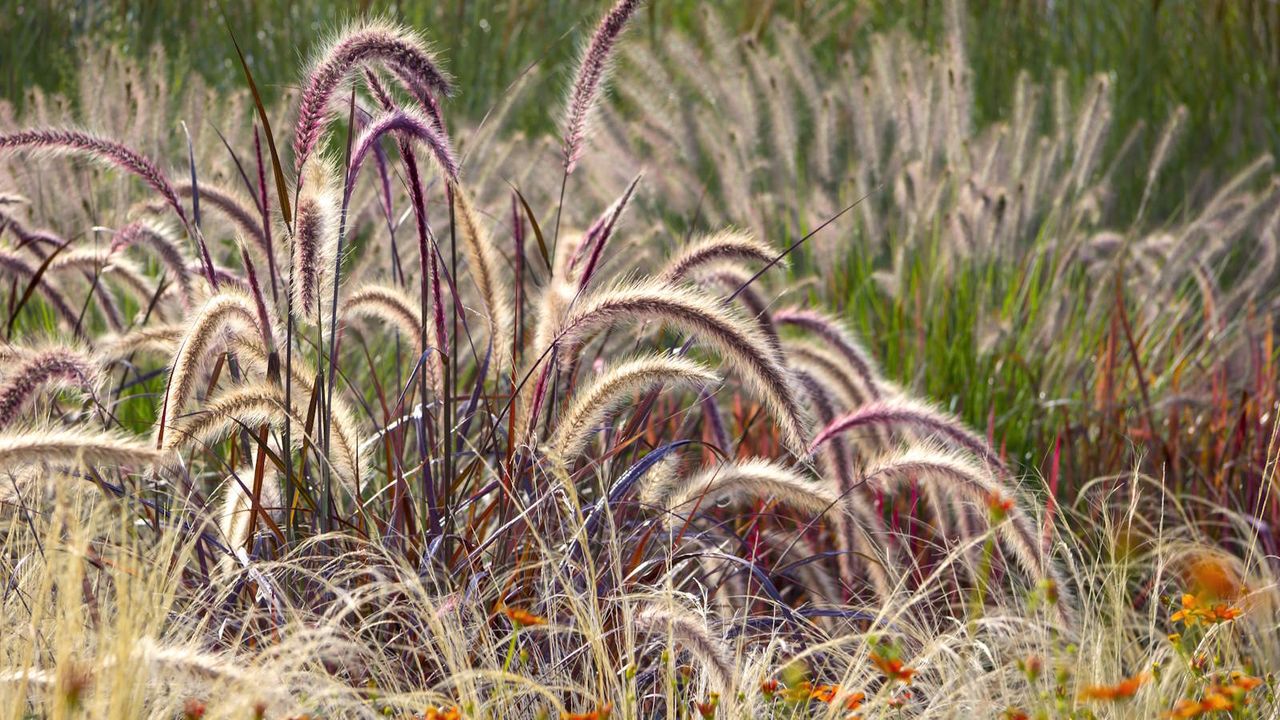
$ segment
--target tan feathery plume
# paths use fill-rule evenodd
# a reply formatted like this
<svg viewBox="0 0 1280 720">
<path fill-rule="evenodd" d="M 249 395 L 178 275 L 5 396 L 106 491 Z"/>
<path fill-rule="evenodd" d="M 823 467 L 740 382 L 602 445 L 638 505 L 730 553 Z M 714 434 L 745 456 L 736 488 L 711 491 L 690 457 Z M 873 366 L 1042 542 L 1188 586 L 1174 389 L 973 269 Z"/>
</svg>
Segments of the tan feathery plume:
<svg viewBox="0 0 1280 720">
<path fill-rule="evenodd" d="M 628 397 L 665 384 L 697 386 L 715 384 L 720 378 L 707 367 L 684 357 L 672 355 L 656 355 L 635 358 L 623 361 L 604 371 L 589 384 L 575 392 L 569 405 L 559 418 L 549 444 L 553 453 L 566 462 L 572 462 L 585 448 L 593 432 L 609 417 L 624 405 Z"/>
<path fill-rule="evenodd" d="M 249 533 L 252 517 L 252 498 L 243 485 L 236 477 L 229 477 L 224 483 L 223 497 L 218 514 L 218 526 L 226 543 L 233 553 L 238 556 L 243 553 L 250 539 Z M 237 475 L 253 477 L 252 468 L 246 468 Z M 230 568 L 230 558 L 224 558 L 226 567 Z"/>
<path fill-rule="evenodd" d="M 363 317 L 382 320 L 397 326 L 401 334 L 411 342 L 415 359 L 423 353 L 420 343 L 424 332 L 428 348 L 439 347 L 434 323 L 423 324 L 415 301 L 399 289 L 379 284 L 366 284 L 350 292 L 342 304 L 341 326 L 345 326 L 350 320 Z M 424 360 L 422 369 L 430 385 L 438 395 L 443 393 L 438 363 L 429 357 Z"/>
<path fill-rule="evenodd" d="M 136 353 L 160 353 L 170 358 L 186 332 L 186 326 L 177 324 L 168 324 L 139 327 L 124 334 L 116 334 L 103 337 L 99 342 L 95 352 L 96 362 L 106 365 L 123 360 Z"/>
<path fill-rule="evenodd" d="M 422 325 L 420 312 L 414 300 L 397 288 L 378 284 L 365 284 L 351 291 L 341 303 L 342 318 L 344 322 L 357 318 L 369 318 L 382 320 L 397 326 L 400 332 L 417 345 Z M 431 328 L 427 327 L 429 339 L 431 334 Z"/>
<path fill-rule="evenodd" d="M 623 282 L 581 297 L 564 319 L 557 334 L 571 346 L 579 345 L 595 332 L 620 322 L 652 321 L 670 324 L 708 344 L 746 380 L 749 391 L 761 399 L 778 426 L 785 444 L 794 451 L 801 446 L 806 421 L 793 393 L 786 369 L 779 363 L 765 338 L 752 323 L 725 307 L 720 301 L 688 288 L 677 288 L 658 281 Z"/>
<path fill-rule="evenodd" d="M 916 478 L 923 482 L 937 482 L 950 497 L 963 499 L 980 507 L 986 507 L 993 501 L 1015 500 L 1017 495 L 1012 488 L 966 459 L 953 453 L 926 446 L 914 446 L 866 470 L 864 475 L 868 480 L 886 484 Z M 1067 589 L 1052 567 L 1042 557 L 1039 550 L 1040 544 L 1035 525 L 1026 511 L 1017 504 L 997 528 L 998 535 L 1023 571 L 1035 581 L 1055 580 L 1064 599 Z M 1058 608 L 1065 618 L 1068 609 L 1062 600 Z"/>
<path fill-rule="evenodd" d="M 149 638 L 142 638 L 137 641 L 133 656 L 156 670 L 169 673 L 182 672 L 208 680 L 230 681 L 246 679 L 246 673 L 235 664 L 231 659 L 194 648 L 186 648 L 161 644 Z"/>
<path fill-rule="evenodd" d="M 254 466 L 250 465 L 242 468 L 224 481 L 223 497 L 218 512 L 218 525 L 223 537 L 233 552 L 238 556 L 247 548 L 251 538 L 249 532 L 253 517 L 252 498 L 247 490 L 251 488 L 255 474 Z M 262 508 L 269 512 L 281 509 L 281 499 L 278 486 L 271 474 L 266 474 L 263 479 L 259 500 Z M 231 558 L 226 557 L 225 567 L 231 568 Z"/>
<path fill-rule="evenodd" d="M 777 254 L 768 244 L 743 231 L 728 229 L 698 238 L 673 256 L 656 276 L 667 283 L 675 283 L 687 278 L 698 268 L 715 262 L 731 260 L 736 261 L 749 260 L 767 264 L 774 261 Z M 785 268 L 785 260 L 778 263 Z"/>
<path fill-rule="evenodd" d="M 754 285 L 750 283 L 753 273 L 729 263 L 722 263 L 699 274 L 699 281 L 704 287 L 713 283 L 737 293 L 737 301 L 743 305 L 751 316 L 757 320 L 761 331 L 768 339 L 771 347 L 780 354 L 782 345 L 769 310 L 770 304 Z"/>
<path fill-rule="evenodd" d="M 1153 151 L 1146 178 L 1144 189 L 1136 216 L 1137 221 L 1143 218 L 1160 172 L 1188 114 L 1187 108 L 1180 104 L 1170 116 Z"/>
<path fill-rule="evenodd" d="M 713 465 L 678 481 L 668 489 L 666 498 L 653 497 L 651 492 L 646 495 L 646 501 L 662 504 L 673 511 L 691 511 L 695 503 L 705 508 L 714 506 L 718 500 L 760 499 L 772 497 L 787 506 L 810 514 L 821 515 L 834 509 L 839 511 L 840 499 L 838 493 L 829 485 L 804 476 L 785 466 L 765 458 L 752 458 L 731 463 Z"/>
<path fill-rule="evenodd" d="M 460 185 L 455 185 L 453 194 L 456 210 L 456 218 L 469 271 L 480 293 L 488 320 L 494 365 L 500 368 L 504 366 L 510 349 L 510 302 L 504 295 L 499 275 L 500 255 L 479 218 L 465 189 Z"/>
<path fill-rule="evenodd" d="M 192 394 L 198 370 L 207 359 L 210 348 L 224 329 L 238 327 L 251 328 L 259 332 L 257 308 L 249 296 L 237 291 L 225 290 L 210 298 L 191 322 L 172 362 L 161 413 L 157 425 L 157 446 L 163 445 L 166 424 L 170 418 L 179 414 Z"/>
<path fill-rule="evenodd" d="M 5 427 L 18 418 L 28 404 L 35 398 L 39 389 L 52 385 L 65 385 L 78 388 L 92 396 L 97 370 L 92 360 L 79 351 L 69 347 L 53 347 L 31 351 L 11 370 L 6 372 L 4 381 L 0 386 L 0 427 Z"/>
<path fill-rule="evenodd" d="M 191 445 L 202 447 L 218 442 L 245 426 L 254 427 L 263 425 L 282 426 L 286 415 L 283 390 L 275 385 L 261 383 L 233 388 L 205 402 L 198 412 L 174 420 L 171 424 L 162 449 L 172 451 Z M 359 441 L 356 432 L 341 413 L 333 413 L 331 418 L 336 452 L 332 461 L 337 474 L 349 487 L 354 488 L 360 475 Z M 303 444 L 306 424 L 304 415 L 295 408 L 288 413 L 296 433 L 291 437 L 295 450 Z M 306 402 L 299 392 L 294 399 Z"/>
<path fill-rule="evenodd" d="M 69 465 L 120 466 L 146 467 L 159 458 L 157 451 L 141 443 L 107 432 L 79 429 L 37 427 L 8 431 L 0 436 L 0 470 L 6 471 L 30 464 L 43 462 Z"/>
<path fill-rule="evenodd" d="M 307 165 L 307 177 L 299 194 L 291 242 L 291 255 L 293 266 L 294 314 L 303 319 L 318 320 L 320 315 L 320 300 L 330 294 L 332 279 L 332 269 L 335 265 L 341 208 L 341 190 L 337 183 L 337 174 L 331 163 L 323 157 Z"/>
<path fill-rule="evenodd" d="M 668 603 L 647 602 L 633 615 L 639 631 L 652 635 L 665 635 L 683 647 L 695 657 L 707 674 L 708 679 L 723 700 L 733 700 L 735 693 L 734 679 L 736 675 L 729 651 L 723 642 L 714 638 L 704 619 L 683 608 L 678 608 Z"/>
</svg>

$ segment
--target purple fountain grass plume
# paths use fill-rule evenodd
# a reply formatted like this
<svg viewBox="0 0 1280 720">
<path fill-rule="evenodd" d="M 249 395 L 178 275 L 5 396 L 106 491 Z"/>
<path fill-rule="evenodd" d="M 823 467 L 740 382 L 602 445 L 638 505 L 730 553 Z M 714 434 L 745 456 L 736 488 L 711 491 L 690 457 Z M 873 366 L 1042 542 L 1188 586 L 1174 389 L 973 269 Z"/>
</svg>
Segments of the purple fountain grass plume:
<svg viewBox="0 0 1280 720">
<path fill-rule="evenodd" d="M 750 283 L 753 273 L 745 271 L 733 265 L 725 264 L 710 269 L 700 275 L 700 284 L 705 285 L 715 283 L 737 292 L 737 299 L 757 321 L 761 331 L 766 337 L 775 352 L 781 354 L 782 345 L 769 309 L 769 304 L 755 286 Z"/>
<path fill-rule="evenodd" d="M 151 160 L 121 143 L 78 130 L 62 128 L 43 128 L 26 130 L 0 135 L 0 152 L 25 150 L 40 153 L 63 154 L 83 154 L 108 165 L 124 170 L 137 176 L 163 197 L 185 226 L 188 221 L 174 188 L 165 175 Z"/>
<path fill-rule="evenodd" d="M 271 250 L 262 223 L 253 216 L 257 209 L 248 207 L 237 198 L 233 192 L 201 181 L 198 191 L 201 204 L 214 207 L 227 217 L 238 230 L 248 237 L 261 252 L 265 258 L 271 257 Z M 193 186 L 189 183 L 181 183 L 176 186 L 177 193 L 184 198 L 191 198 L 194 194 Z"/>
<path fill-rule="evenodd" d="M 384 63 L 402 77 L 411 77 L 431 90 L 447 96 L 452 93 L 451 80 L 439 68 L 425 41 L 407 29 L 376 21 L 346 29 L 318 55 L 303 86 L 294 140 L 295 172 L 301 174 L 301 170 L 323 134 L 324 121 L 332 99 L 343 80 L 355 71 L 371 63 Z"/>
<path fill-rule="evenodd" d="M 188 260 L 178 244 L 162 229 L 144 222 L 138 221 L 129 224 L 118 230 L 112 240 L 111 252 L 118 252 L 136 244 L 143 244 L 155 253 L 164 269 L 172 275 L 179 288 L 183 305 L 188 308 L 192 305 L 192 275 Z"/>
<path fill-rule="evenodd" d="M 588 286 L 596 271 L 605 246 L 612 235 L 622 214 L 627 207 L 642 175 L 637 175 L 632 181 L 623 194 L 597 223 L 596 232 L 589 231 L 579 249 L 590 244 L 591 248 L 591 253 L 583 269 L 578 288 L 579 293 L 583 292 Z"/>
<path fill-rule="evenodd" d="M 837 489 L 857 522 L 846 523 L 838 535 L 844 550 L 837 559 L 841 575 L 846 578 L 856 577 L 853 562 L 857 553 L 868 560 L 867 576 L 882 599 L 888 599 L 891 585 L 881 566 L 872 559 L 876 557 L 872 535 L 887 539 L 888 533 L 883 521 L 869 501 L 865 488 L 859 487 L 854 476 L 851 448 L 841 438 L 836 438 L 830 445 L 825 460 L 826 472 L 835 477 Z M 810 373 L 803 370 L 794 370 L 797 382 L 809 399 L 818 421 L 829 424 L 836 415 L 830 391 Z"/>
<path fill-rule="evenodd" d="M 748 233 L 731 229 L 727 229 L 698 238 L 674 255 L 657 275 L 665 281 L 675 283 L 687 279 L 695 269 L 718 261 L 735 260 L 749 260 L 767 264 L 776 261 L 777 251 L 764 242 L 758 240 Z M 785 258 L 775 264 L 786 267 Z"/>
<path fill-rule="evenodd" d="M 1016 500 L 1017 495 L 1012 487 L 955 454 L 927 446 L 915 446 L 886 459 L 878 465 L 865 471 L 865 478 L 883 485 L 911 478 L 937 483 L 952 498 L 966 500 L 980 507 Z M 995 530 L 1021 569 L 1034 580 L 1040 582 L 1051 580 L 1058 586 L 1060 598 L 1055 608 L 1063 620 L 1069 620 L 1071 609 L 1067 588 L 1053 564 L 1045 559 L 1040 552 L 1041 543 L 1036 526 L 1028 512 L 1016 501 L 1010 510 L 1000 509 L 1006 515 Z"/>
<path fill-rule="evenodd" d="M 158 302 L 153 306 L 153 300 L 158 300 L 157 292 L 164 289 L 153 284 L 140 267 L 124 256 L 112 256 L 107 250 L 85 249 L 62 254 L 47 266 L 49 273 L 66 269 L 77 269 L 102 293 L 104 306 L 110 305 L 112 312 L 123 318 L 120 303 L 102 280 L 106 279 L 125 291 L 122 295 L 131 295 L 139 304 L 139 308 L 151 308 L 152 316 L 163 322 L 169 314 L 166 306 Z"/>
<path fill-rule="evenodd" d="M 591 249 L 592 255 L 598 257 L 599 251 L 595 248 L 602 247 L 615 227 L 618 220 L 626 209 L 641 176 L 637 174 L 622 195 L 592 222 L 583 235 L 580 241 L 572 248 L 573 252 L 569 254 L 567 264 L 564 263 L 562 258 L 558 258 L 556 274 L 563 277 L 569 277 L 571 271 L 575 270 L 587 250 Z"/>
<path fill-rule="evenodd" d="M 214 266 L 210 272 L 201 262 L 192 262 L 187 265 L 187 273 L 194 277 L 204 274 L 215 281 L 217 290 L 229 289 L 246 293 L 250 292 L 249 286 L 245 278 L 226 268 Z"/>
<path fill-rule="evenodd" d="M 602 19 L 581 57 L 569 98 L 563 126 L 563 160 L 566 175 L 572 173 L 582 155 L 591 117 L 597 105 L 609 69 L 614 48 L 627 23 L 641 3 L 641 0 L 619 0 Z"/>
<path fill-rule="evenodd" d="M 79 321 L 81 315 L 72 308 L 59 290 L 40 277 L 37 289 L 43 297 L 68 326 L 72 327 L 79 336 L 86 337 Z M 36 271 L 27 261 L 8 251 L 0 250 L 0 274 L 7 275 L 13 278 L 31 282 L 36 280 Z"/>
<path fill-rule="evenodd" d="M 347 191 L 348 195 L 352 192 L 354 181 L 364 161 L 384 135 L 393 133 L 403 140 L 416 140 L 425 145 L 441 170 L 451 184 L 457 183 L 459 175 L 459 168 L 448 137 L 431 122 L 414 112 L 403 109 L 393 109 L 378 116 L 368 123 L 354 143 L 348 171 Z"/>
<path fill-rule="evenodd" d="M 784 352 L 788 362 L 807 368 L 814 372 L 816 377 L 824 379 L 824 384 L 828 385 L 839 400 L 841 411 L 849 411 L 870 401 L 867 389 L 862 383 L 849 369 L 843 357 L 838 353 L 811 341 L 790 340 L 784 344 Z"/>
<path fill-rule="evenodd" d="M 872 402 L 829 422 L 818 434 L 810 444 L 809 451 L 814 452 L 824 444 L 839 436 L 859 428 L 877 429 L 892 426 L 902 427 L 922 435 L 937 437 L 951 446 L 971 453 L 1003 477 L 1012 477 L 1009 468 L 990 445 L 975 433 L 966 428 L 959 419 L 937 410 L 923 403 L 904 397 L 897 397 Z"/>
<path fill-rule="evenodd" d="M 295 312 L 299 317 L 307 318 L 317 311 L 326 284 L 323 276 L 336 261 L 335 257 L 341 202 L 330 164 L 326 161 L 311 164 L 308 168 L 309 182 L 303 182 L 303 188 L 298 198 L 292 240 L 292 253 Z"/>
<path fill-rule="evenodd" d="M 94 364 L 79 351 L 65 347 L 54 347 L 48 349 L 33 351 L 11 370 L 0 387 L 0 429 L 9 426 L 36 396 L 40 389 L 53 384 L 63 384 L 76 387 L 91 395 L 96 374 Z"/>
<path fill-rule="evenodd" d="M 398 137 L 402 161 L 405 167 L 411 203 L 414 211 L 417 232 L 420 270 L 420 294 L 424 314 L 429 312 L 433 318 L 435 329 L 434 342 L 439 349 L 446 343 L 443 295 L 437 261 L 435 240 L 430 231 L 426 208 L 425 193 L 412 146 L 405 137 Z M 391 112 L 396 109 L 394 101 L 375 72 L 366 69 L 365 76 L 366 82 L 371 92 L 385 111 Z M 443 353 L 435 353 L 440 367 L 428 376 L 437 380 L 443 377 L 445 357 Z M 425 323 L 419 334 L 420 348 L 428 347 L 428 332 Z M 443 388 L 437 385 L 434 389 L 443 395 Z M 426 306 L 430 297 L 430 309 Z"/>
<path fill-rule="evenodd" d="M 750 321 L 733 312 L 717 299 L 689 289 L 675 287 L 656 281 L 623 283 L 584 295 L 560 323 L 557 336 L 564 339 L 567 350 L 575 350 L 596 332 L 620 322 L 649 320 L 670 324 L 708 344 L 729 364 L 736 369 L 750 391 L 761 400 L 778 425 L 784 444 L 794 451 L 800 451 L 807 420 L 793 393 L 788 372 Z"/>
<path fill-rule="evenodd" d="M 16 249 L 28 248 L 42 259 L 47 255 L 40 246 L 47 246 L 55 248 L 67 243 L 64 239 L 49 231 L 32 229 L 21 220 L 7 212 L 0 210 L 0 222 L 4 228 L 10 229 L 20 242 L 14 248 Z"/>
<path fill-rule="evenodd" d="M 89 248 L 64 252 L 47 265 L 47 272 L 53 273 L 69 270 L 77 270 L 91 278 L 96 273 L 111 276 L 119 280 L 122 285 L 130 289 L 138 300 L 145 303 L 153 296 L 155 290 L 149 284 L 147 279 L 136 265 L 124 256 L 115 256 L 107 250 L 90 249 Z"/>
<path fill-rule="evenodd" d="M 446 128 L 442 112 L 438 102 L 432 93 L 431 88 L 414 77 L 411 70 L 393 64 L 389 67 L 413 97 L 417 100 L 423 111 L 441 133 L 446 133 Z"/>
<path fill-rule="evenodd" d="M 850 364 L 864 384 L 873 399 L 879 399 L 881 381 L 869 354 L 853 336 L 836 320 L 818 311 L 800 308 L 785 308 L 774 312 L 773 319 L 776 324 L 795 326 L 815 335 L 832 345 Z"/>
</svg>

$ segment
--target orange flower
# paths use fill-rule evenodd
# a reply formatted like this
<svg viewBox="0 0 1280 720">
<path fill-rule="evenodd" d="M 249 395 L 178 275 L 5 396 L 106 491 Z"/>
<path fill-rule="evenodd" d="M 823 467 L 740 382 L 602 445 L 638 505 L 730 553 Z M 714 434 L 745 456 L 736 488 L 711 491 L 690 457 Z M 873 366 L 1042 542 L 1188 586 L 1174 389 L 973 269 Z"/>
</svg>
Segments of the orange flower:
<svg viewBox="0 0 1280 720">
<path fill-rule="evenodd" d="M 1198 624 L 1202 615 L 1202 611 L 1195 595 L 1188 593 L 1183 593 L 1181 600 L 1181 609 L 1173 613 L 1170 618 L 1172 622 L 1181 622 L 1189 626 Z"/>
<path fill-rule="evenodd" d="M 585 713 L 575 713 L 561 712 L 561 720 L 607 720 L 610 716 L 612 712 L 612 703 L 604 703 L 595 710 Z"/>
<path fill-rule="evenodd" d="M 1174 622 L 1181 622 L 1188 626 L 1195 626 L 1201 623 L 1215 624 L 1233 621 L 1243 615 L 1244 611 L 1239 607 L 1221 603 L 1211 605 L 1203 601 L 1200 596 L 1184 593 L 1181 599 L 1181 608 L 1173 613 L 1169 618 Z"/>
<path fill-rule="evenodd" d="M 1235 709 L 1235 704 L 1232 700 L 1221 693 L 1215 688 L 1211 688 L 1201 700 L 1186 699 L 1180 700 L 1165 716 L 1182 720 L 1199 717 L 1210 713 L 1231 711 Z"/>
<path fill-rule="evenodd" d="M 1232 671 L 1230 676 L 1231 682 L 1231 686 L 1240 690 L 1246 693 L 1264 684 L 1264 681 L 1258 678 L 1247 675 L 1239 671 Z"/>
<path fill-rule="evenodd" d="M 1166 717 L 1178 720 L 1186 720 L 1192 718 L 1197 718 L 1206 712 L 1202 707 L 1199 701 L 1188 699 L 1182 699 L 1169 711 L 1166 713 Z"/>
<path fill-rule="evenodd" d="M 718 707 L 719 699 L 718 693 L 712 692 L 707 702 L 694 702 L 695 706 L 701 718 L 707 719 L 714 718 Z"/>
<path fill-rule="evenodd" d="M 1020 708 L 1010 707 L 1005 710 L 1001 716 L 1002 720 L 1029 720 L 1029 716 L 1028 713 Z"/>
<path fill-rule="evenodd" d="M 1131 698 L 1149 678 L 1148 673 L 1138 673 L 1114 685 L 1102 685 L 1086 687 L 1081 694 L 1083 698 L 1093 700 L 1101 700 L 1116 701 Z"/>
<path fill-rule="evenodd" d="M 1239 607 L 1222 604 L 1216 604 L 1211 611 L 1211 622 L 1217 623 L 1222 622 L 1228 622 L 1237 619 L 1243 615 L 1243 610 Z"/>
<path fill-rule="evenodd" d="M 777 679 L 770 678 L 762 682 L 760 687 L 762 692 L 767 698 L 772 699 L 778 692 L 781 688 L 781 684 Z"/>
<path fill-rule="evenodd" d="M 1221 602 L 1211 605 L 1201 595 L 1184 592 L 1180 610 L 1174 612 L 1169 618 L 1176 623 L 1182 623 L 1189 628 L 1203 623 L 1214 625 L 1221 623 L 1228 623 L 1245 614 L 1243 610 L 1238 607 Z"/>
<path fill-rule="evenodd" d="M 899 681 L 905 684 L 910 684 L 916 670 L 906 667 L 900 658 L 892 657 L 886 657 L 871 652 L 870 659 L 887 678 L 892 681 Z"/>
<path fill-rule="evenodd" d="M 839 690 L 839 685 L 830 685 L 822 684 L 813 687 L 810 692 L 809 696 L 811 700 L 816 700 L 825 703 L 831 703 L 834 699 Z"/>
<path fill-rule="evenodd" d="M 860 692 L 856 692 L 845 698 L 845 705 L 846 709 L 851 711 L 859 709 L 865 701 L 866 697 L 864 693 Z"/>
<path fill-rule="evenodd" d="M 1220 692 L 1210 692 L 1205 695 L 1201 702 L 1202 707 L 1210 711 L 1229 711 L 1234 709 L 1234 702 Z"/>
<path fill-rule="evenodd" d="M 523 609 L 502 605 L 499 609 L 501 613 L 505 615 L 519 626 L 528 627 L 543 625 L 547 624 L 547 619 Z"/>
<path fill-rule="evenodd" d="M 423 716 L 423 720 L 461 720 L 462 716 L 460 709 L 456 706 L 447 709 L 443 709 L 436 706 L 428 706 L 425 710 Z"/>
</svg>

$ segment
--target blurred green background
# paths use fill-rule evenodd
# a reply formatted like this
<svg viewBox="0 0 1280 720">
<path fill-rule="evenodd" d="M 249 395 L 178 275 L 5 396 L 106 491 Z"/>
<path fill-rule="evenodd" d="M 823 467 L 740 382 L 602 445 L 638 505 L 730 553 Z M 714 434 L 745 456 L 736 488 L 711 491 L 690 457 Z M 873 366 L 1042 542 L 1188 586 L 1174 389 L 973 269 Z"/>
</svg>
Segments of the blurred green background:
<svg viewBox="0 0 1280 720">
<path fill-rule="evenodd" d="M 1126 130 L 1141 120 L 1157 126 L 1178 103 L 1190 108 L 1187 138 L 1171 164 L 1164 210 L 1175 210 L 1186 191 L 1206 187 L 1263 152 L 1273 152 L 1280 143 L 1277 104 L 1280 91 L 1280 4 L 1272 0 L 968 0 L 968 31 L 980 122 L 1000 117 L 1008 107 L 1015 73 L 1023 69 L 1046 81 L 1060 67 L 1067 75 L 1073 92 L 1080 93 L 1094 73 L 1109 72 L 1115 86 L 1116 127 Z M 531 61 L 544 65 L 546 82 L 563 83 L 562 69 L 590 24 L 609 4 L 601 0 L 451 0 L 400 2 L 303 2 L 283 0 L 1 0 L 0 57 L 4 97 L 17 104 L 30 84 L 56 91 L 74 81 L 81 43 L 112 43 L 141 56 L 155 42 L 167 48 L 167 72 L 178 82 L 193 70 L 220 87 L 242 83 L 221 12 L 225 13 L 248 56 L 256 78 L 268 96 L 297 79 L 300 62 L 345 18 L 365 13 L 387 14 L 424 30 L 439 46 L 463 91 L 448 111 L 477 118 Z M 721 0 L 742 31 L 768 37 L 777 18 L 793 19 L 818 43 L 833 83 L 838 83 L 836 57 L 845 52 L 862 53 L 868 33 L 899 26 L 935 42 L 942 34 L 943 0 Z M 644 41 L 659 41 L 662 34 L 699 22 L 699 1 L 650 0 L 642 16 Z M 528 107 L 519 121 L 530 130 L 548 122 L 549 107 Z M 1150 147 L 1157 133 L 1148 131 L 1141 142 Z"/>
</svg>

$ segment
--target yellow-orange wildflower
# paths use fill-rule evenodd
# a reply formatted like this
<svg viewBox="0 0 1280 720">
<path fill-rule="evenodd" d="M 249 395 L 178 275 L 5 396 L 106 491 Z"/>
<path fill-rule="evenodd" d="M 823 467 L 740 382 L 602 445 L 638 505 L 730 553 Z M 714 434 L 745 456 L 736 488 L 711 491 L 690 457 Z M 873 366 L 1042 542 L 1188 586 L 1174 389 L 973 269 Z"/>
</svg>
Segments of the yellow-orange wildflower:
<svg viewBox="0 0 1280 720">
<path fill-rule="evenodd" d="M 1139 673 L 1113 685 L 1098 685 L 1086 687 L 1081 694 L 1084 699 L 1097 700 L 1117 701 L 1131 698 L 1149 678 L 1148 673 Z"/>
<path fill-rule="evenodd" d="M 523 609 L 504 605 L 500 607 L 500 612 L 517 624 L 524 627 L 529 627 L 545 625 L 548 619 Z"/>
<path fill-rule="evenodd" d="M 606 720 L 610 717 L 613 708 L 612 703 L 606 702 L 594 710 L 584 713 L 575 713 L 561 712 L 561 720 Z"/>
<path fill-rule="evenodd" d="M 894 657 L 886 657 L 871 652 L 870 659 L 883 674 L 890 680 L 910 684 L 916 671 L 904 665 L 901 659 Z"/>
</svg>

